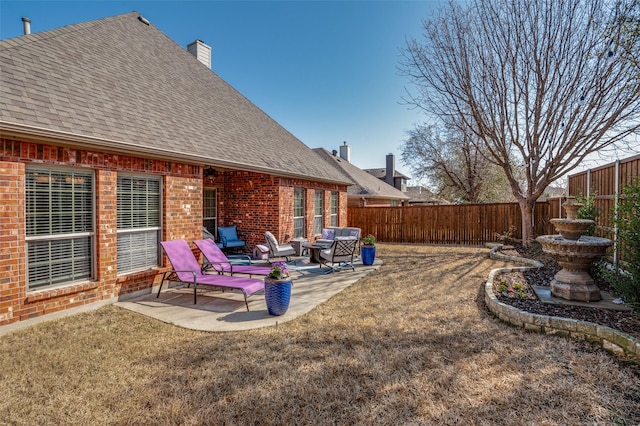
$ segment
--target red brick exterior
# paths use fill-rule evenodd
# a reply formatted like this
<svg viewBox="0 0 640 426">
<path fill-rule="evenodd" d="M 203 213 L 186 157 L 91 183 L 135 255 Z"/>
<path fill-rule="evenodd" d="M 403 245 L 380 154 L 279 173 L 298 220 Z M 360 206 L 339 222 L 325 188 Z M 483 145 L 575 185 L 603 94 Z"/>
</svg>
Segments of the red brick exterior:
<svg viewBox="0 0 640 426">
<path fill-rule="evenodd" d="M 137 291 L 148 290 L 160 281 L 162 274 L 170 265 L 164 257 L 160 267 L 145 271 L 117 275 L 117 172 L 158 175 L 162 178 L 163 200 L 162 240 L 183 238 L 189 242 L 202 237 L 203 187 L 216 187 L 218 196 L 218 226 L 236 225 L 247 243 L 248 253 L 257 244 L 264 244 L 264 232 L 269 230 L 281 241 L 288 235 L 293 235 L 293 192 L 296 187 L 306 188 L 306 236 L 312 239 L 315 189 L 324 190 L 325 226 L 330 224 L 330 191 L 339 191 L 339 226 L 346 226 L 347 214 L 346 186 L 304 180 L 288 179 L 260 173 L 241 171 L 224 171 L 203 179 L 203 167 L 168 161 L 147 159 L 132 156 L 62 147 L 22 140 L 0 139 L 0 256 L 0 326 L 74 307 L 114 298 Z M 27 265 L 25 223 L 25 170 L 31 163 L 40 166 L 62 166 L 92 169 L 95 173 L 95 275 L 92 280 L 28 291 L 27 286 Z"/>
<path fill-rule="evenodd" d="M 16 301 L 25 299 L 26 287 L 26 264 L 24 228 L 24 191 L 20 189 L 24 187 L 24 165 L 19 163 L 12 163 L 0 161 L 0 225 L 3 229 L 0 233 L 0 325 L 20 319 L 21 312 L 17 308 Z"/>
<path fill-rule="evenodd" d="M 140 290 L 148 289 L 161 278 L 161 268 L 117 276 L 117 201 L 116 188 L 118 171 L 142 174 L 155 174 L 163 177 L 165 193 L 172 194 L 163 198 L 164 213 L 163 239 L 184 238 L 191 240 L 201 235 L 202 217 L 202 168 L 173 162 L 145 159 L 122 155 L 59 147 L 25 141 L 2 139 L 0 143 L 0 196 L 4 201 L 0 207 L 0 219 L 5 226 L 0 241 L 0 325 L 7 324 L 115 297 Z M 93 280 L 31 291 L 27 289 L 27 270 L 25 223 L 25 167 L 30 164 L 90 168 L 95 170 L 95 275 Z"/>
<path fill-rule="evenodd" d="M 306 237 L 313 239 L 314 200 L 316 190 L 324 190 L 324 222 L 327 227 L 330 222 L 330 192 L 339 191 L 339 226 L 346 226 L 347 214 L 346 186 L 296 179 L 288 179 L 260 173 L 241 171 L 218 172 L 215 176 L 205 178 L 204 187 L 217 187 L 218 201 L 218 226 L 237 225 L 239 232 L 247 243 L 247 251 L 251 251 L 256 244 L 265 244 L 264 231 L 271 231 L 279 241 L 284 241 L 293 235 L 293 210 L 294 188 L 305 188 Z"/>
</svg>

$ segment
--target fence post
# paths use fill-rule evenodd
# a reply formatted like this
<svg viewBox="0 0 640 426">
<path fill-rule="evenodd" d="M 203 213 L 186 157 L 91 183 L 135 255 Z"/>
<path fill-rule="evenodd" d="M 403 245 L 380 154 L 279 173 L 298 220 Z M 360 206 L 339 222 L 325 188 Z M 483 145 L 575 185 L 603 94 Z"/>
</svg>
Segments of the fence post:
<svg viewBox="0 0 640 426">
<path fill-rule="evenodd" d="M 620 185 L 620 161 L 618 158 L 615 163 L 615 170 L 614 193 L 614 236 L 613 234 L 614 242 L 614 251 L 613 255 L 614 265 L 615 269 L 617 270 L 619 266 L 618 249 L 618 229 L 617 225 L 618 215 L 618 208 Z"/>
</svg>

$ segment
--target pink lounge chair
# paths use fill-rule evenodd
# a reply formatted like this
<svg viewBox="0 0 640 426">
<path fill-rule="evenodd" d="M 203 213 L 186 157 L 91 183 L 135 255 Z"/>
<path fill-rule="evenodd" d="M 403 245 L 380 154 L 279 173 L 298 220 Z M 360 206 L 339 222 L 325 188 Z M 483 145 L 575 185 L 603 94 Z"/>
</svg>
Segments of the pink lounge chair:
<svg viewBox="0 0 640 426">
<path fill-rule="evenodd" d="M 164 241 L 160 243 L 168 257 L 174 269 L 164 273 L 157 297 L 159 297 L 162 286 L 165 280 L 185 282 L 189 285 L 194 284 L 194 304 L 196 304 L 197 298 L 197 285 L 206 285 L 208 286 L 241 290 L 243 293 L 247 310 L 249 311 L 247 298 L 257 292 L 264 289 L 264 282 L 261 280 L 249 278 L 220 275 L 214 275 L 204 274 L 197 260 L 186 241 L 182 240 Z"/>
<path fill-rule="evenodd" d="M 242 258 L 251 260 L 249 256 L 234 256 L 230 258 L 223 253 L 213 240 L 209 239 L 195 240 L 194 243 L 200 250 L 206 259 L 202 268 L 203 271 L 214 270 L 221 274 L 227 272 L 233 275 L 237 273 L 241 274 L 256 275 L 265 276 L 269 275 L 271 268 L 262 266 L 246 265 L 232 264 L 229 260 L 235 258 L 237 259 Z"/>
</svg>

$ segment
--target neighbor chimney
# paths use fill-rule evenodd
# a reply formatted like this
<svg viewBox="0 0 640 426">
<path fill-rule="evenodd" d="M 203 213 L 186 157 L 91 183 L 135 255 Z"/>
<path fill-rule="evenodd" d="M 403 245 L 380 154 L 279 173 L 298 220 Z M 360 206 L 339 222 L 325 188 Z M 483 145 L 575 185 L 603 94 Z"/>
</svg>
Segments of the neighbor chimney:
<svg viewBox="0 0 640 426">
<path fill-rule="evenodd" d="M 193 55 L 202 63 L 211 69 L 211 47 L 206 44 L 200 40 L 196 40 L 187 46 L 187 50 Z"/>
<path fill-rule="evenodd" d="M 27 17 L 22 17 L 24 35 L 27 35 L 31 33 L 30 24 L 31 20 Z"/>
<path fill-rule="evenodd" d="M 346 143 L 348 142 L 344 141 L 342 146 L 340 146 L 340 157 L 350 163 L 351 163 L 351 147 Z"/>
<path fill-rule="evenodd" d="M 390 185 L 395 187 L 394 182 L 395 166 L 394 155 L 390 153 L 386 157 L 386 167 L 385 182 L 389 184 Z"/>
</svg>

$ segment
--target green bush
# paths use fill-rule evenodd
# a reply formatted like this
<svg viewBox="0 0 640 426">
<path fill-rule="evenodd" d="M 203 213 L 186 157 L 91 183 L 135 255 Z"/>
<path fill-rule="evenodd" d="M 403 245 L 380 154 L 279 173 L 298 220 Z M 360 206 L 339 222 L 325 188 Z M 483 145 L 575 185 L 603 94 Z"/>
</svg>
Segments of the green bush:
<svg viewBox="0 0 640 426">
<path fill-rule="evenodd" d="M 583 205 L 578 209 L 577 214 L 577 219 L 588 219 L 596 221 L 599 215 L 600 211 L 595 204 L 595 200 L 597 195 L 598 194 L 594 193 L 588 196 L 578 195 L 576 197 L 576 202 Z M 588 228 L 587 235 L 591 236 L 595 235 L 596 224 L 594 224 Z"/>
<path fill-rule="evenodd" d="M 640 308 L 640 180 L 636 179 L 634 183 L 623 187 L 617 206 L 618 215 L 612 219 L 617 228 L 618 236 L 616 244 L 621 264 L 620 270 L 613 271 L 605 268 L 600 269 L 602 275 L 613 288 L 625 301 L 636 309 Z"/>
</svg>

